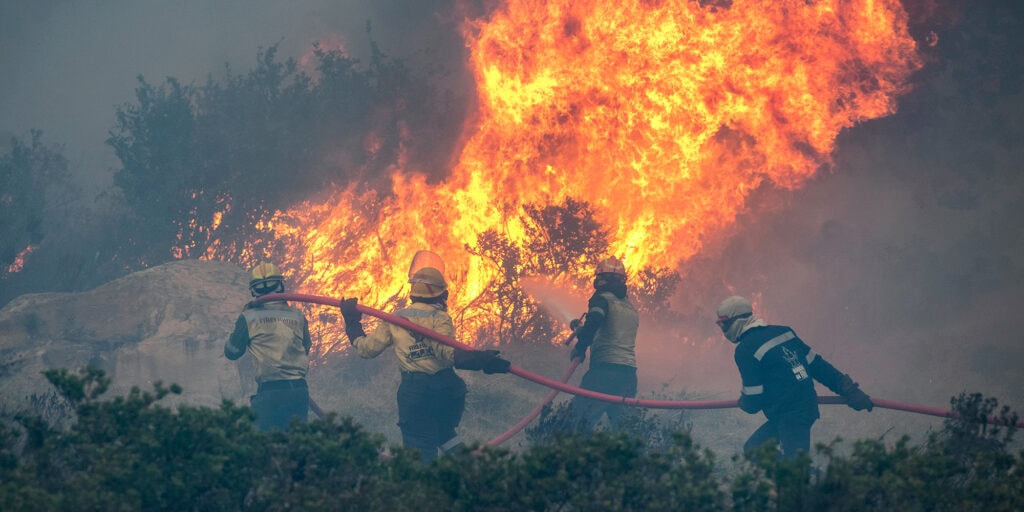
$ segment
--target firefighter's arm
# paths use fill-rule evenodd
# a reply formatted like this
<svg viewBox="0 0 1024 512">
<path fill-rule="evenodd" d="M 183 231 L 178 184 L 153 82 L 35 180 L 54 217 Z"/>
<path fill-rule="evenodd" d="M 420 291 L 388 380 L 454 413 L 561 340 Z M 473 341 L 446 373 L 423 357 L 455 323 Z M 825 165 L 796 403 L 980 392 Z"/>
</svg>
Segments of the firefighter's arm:
<svg viewBox="0 0 1024 512">
<path fill-rule="evenodd" d="M 809 374 L 816 380 L 820 382 L 833 392 L 847 399 L 847 405 L 856 410 L 866 410 L 870 412 L 873 408 L 873 403 L 867 394 L 860 390 L 859 385 L 848 375 L 841 372 L 830 363 L 801 342 L 801 350 L 807 349 L 804 353 Z"/>
<path fill-rule="evenodd" d="M 810 376 L 835 393 L 840 394 L 840 382 L 843 376 L 835 367 L 798 338 L 796 338 L 799 353 L 802 355 L 807 364 L 807 369 Z"/>
<path fill-rule="evenodd" d="M 508 373 L 510 370 L 510 362 L 500 357 L 498 350 L 476 350 L 454 349 L 454 367 L 460 369 L 482 371 L 487 374 L 502 373 Z"/>
<path fill-rule="evenodd" d="M 308 355 L 311 349 L 311 344 L 312 346 L 310 331 L 309 333 L 308 321 L 304 320 L 303 323 L 303 338 L 302 343 L 306 354 Z"/>
<path fill-rule="evenodd" d="M 350 340 L 358 355 L 363 358 L 374 358 L 381 354 L 385 349 L 393 344 L 394 339 L 391 330 L 391 324 L 382 321 L 370 335 L 363 335 L 353 338 L 350 336 Z"/>
<path fill-rule="evenodd" d="M 598 294 L 594 294 L 590 299 L 588 303 L 588 308 L 583 325 L 578 328 L 576 336 L 578 340 L 572 352 L 571 358 L 579 358 L 581 361 L 585 359 L 587 349 L 592 343 L 597 332 L 604 323 L 607 317 L 609 306 L 607 300 Z"/>
<path fill-rule="evenodd" d="M 436 316 L 432 317 L 432 323 L 428 326 L 434 331 L 451 338 L 455 340 L 455 331 L 453 322 L 450 316 L 446 313 L 438 312 Z M 444 366 L 449 366 L 454 365 L 456 349 L 452 347 L 431 339 L 435 356 L 440 364 Z"/>
<path fill-rule="evenodd" d="M 752 357 L 743 355 L 737 352 L 735 359 L 736 363 L 741 375 L 742 383 L 742 388 L 738 403 L 740 409 L 750 414 L 754 414 L 760 411 L 764 408 L 764 387 L 757 361 Z"/>
<path fill-rule="evenodd" d="M 251 341 L 249 336 L 247 324 L 244 316 L 240 315 L 236 321 L 235 327 L 224 347 L 224 353 L 226 358 L 230 360 L 236 360 L 242 357 L 245 353 Z"/>
</svg>

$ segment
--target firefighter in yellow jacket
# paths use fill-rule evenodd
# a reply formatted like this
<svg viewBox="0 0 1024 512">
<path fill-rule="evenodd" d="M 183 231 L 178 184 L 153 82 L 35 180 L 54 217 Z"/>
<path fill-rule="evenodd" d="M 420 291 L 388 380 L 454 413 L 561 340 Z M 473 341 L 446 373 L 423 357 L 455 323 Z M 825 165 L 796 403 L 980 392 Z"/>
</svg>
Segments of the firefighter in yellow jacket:
<svg viewBox="0 0 1024 512">
<path fill-rule="evenodd" d="M 497 350 L 464 350 L 450 347 L 421 334 L 384 321 L 368 336 L 363 329 L 356 299 L 345 299 L 341 304 L 346 333 L 357 354 L 364 358 L 375 358 L 391 345 L 399 361 L 401 380 L 397 393 L 398 417 L 404 447 L 419 450 L 423 463 L 435 460 L 440 452 L 451 452 L 461 445 L 456 429 L 460 423 L 465 408 L 466 384 L 452 369 L 481 370 L 486 373 L 508 373 L 511 363 L 499 357 Z M 454 327 L 451 316 L 447 312 L 448 287 L 441 271 L 431 266 L 415 270 L 411 277 L 410 305 L 394 314 L 445 336 L 454 338 Z"/>
<path fill-rule="evenodd" d="M 302 312 L 281 300 L 258 303 L 249 302 L 238 318 L 234 330 L 225 345 L 224 354 L 230 360 L 237 360 L 247 352 L 252 354 L 256 368 L 257 393 L 251 397 L 251 405 L 255 415 L 255 425 L 261 430 L 287 430 L 293 417 L 305 422 L 308 418 L 309 396 L 306 379 L 311 343 L 307 320 Z M 274 264 L 263 262 L 253 268 L 249 287 L 253 297 L 285 292 L 283 277 Z"/>
<path fill-rule="evenodd" d="M 608 257 L 596 265 L 593 286 L 595 291 L 588 302 L 588 310 L 581 325 L 575 320 L 571 326 L 576 332 L 578 340 L 572 352 L 572 358 L 585 359 L 588 347 L 591 353 L 589 369 L 582 378 L 580 387 L 592 391 L 623 397 L 635 397 L 637 392 L 637 369 L 635 345 L 639 324 L 638 313 L 627 297 L 626 273 L 624 265 L 618 258 Z M 606 413 L 613 427 L 621 426 L 622 421 L 631 416 L 629 407 L 577 396 L 571 400 L 569 408 L 574 428 L 584 434 L 590 432 Z"/>
</svg>

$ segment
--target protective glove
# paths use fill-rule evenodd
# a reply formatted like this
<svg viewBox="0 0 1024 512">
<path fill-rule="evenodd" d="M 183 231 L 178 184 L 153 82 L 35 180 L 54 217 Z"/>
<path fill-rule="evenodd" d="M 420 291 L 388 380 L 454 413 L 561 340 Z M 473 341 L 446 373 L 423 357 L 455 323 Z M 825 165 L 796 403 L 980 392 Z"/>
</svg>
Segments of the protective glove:
<svg viewBox="0 0 1024 512">
<path fill-rule="evenodd" d="M 361 322 L 362 313 L 357 309 L 358 299 L 356 298 L 342 299 L 339 305 L 342 315 L 346 323 L 357 323 Z"/>
<path fill-rule="evenodd" d="M 578 329 L 582 324 L 582 321 L 579 319 L 574 319 L 572 320 L 571 320 L 569 325 L 570 329 L 574 331 Z"/>
<path fill-rule="evenodd" d="M 455 368 L 460 369 L 479 371 L 483 371 L 488 374 L 499 373 L 507 373 L 510 369 L 510 362 L 499 357 L 498 358 L 499 350 L 471 350 L 455 349 L 454 364 Z"/>
<path fill-rule="evenodd" d="M 872 411 L 874 406 L 869 396 L 859 388 L 859 385 L 850 378 L 849 375 L 843 375 L 840 384 L 839 394 L 847 399 L 847 405 L 853 409 L 859 411 L 863 410 Z"/>
<path fill-rule="evenodd" d="M 342 316 L 345 322 L 345 332 L 351 344 L 356 339 L 365 336 L 366 334 L 361 324 L 362 313 L 357 308 L 358 298 L 351 298 L 349 299 L 343 299 L 339 304 Z"/>
<path fill-rule="evenodd" d="M 493 350 L 492 349 L 484 352 L 494 352 L 493 356 L 484 363 L 483 368 L 483 372 L 486 374 L 505 373 L 509 373 L 511 364 L 510 362 L 498 356 L 499 351 Z"/>
<path fill-rule="evenodd" d="M 738 405 L 740 409 L 749 414 L 755 414 L 761 410 L 760 400 L 750 396 L 741 394 L 738 400 Z"/>
<path fill-rule="evenodd" d="M 846 396 L 848 406 L 858 411 L 864 410 L 871 411 L 873 410 L 874 404 L 868 395 L 858 388 L 853 392 Z"/>
<path fill-rule="evenodd" d="M 587 350 L 589 346 L 581 343 L 577 342 L 571 352 L 570 360 L 579 359 L 581 363 L 585 361 L 586 357 Z"/>
</svg>

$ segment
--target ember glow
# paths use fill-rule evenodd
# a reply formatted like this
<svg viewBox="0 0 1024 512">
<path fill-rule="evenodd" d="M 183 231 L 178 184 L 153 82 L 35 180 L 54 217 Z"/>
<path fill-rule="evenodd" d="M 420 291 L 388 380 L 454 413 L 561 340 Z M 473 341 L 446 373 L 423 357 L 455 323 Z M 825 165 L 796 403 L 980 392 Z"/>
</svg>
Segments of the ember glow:
<svg viewBox="0 0 1024 512">
<path fill-rule="evenodd" d="M 445 257 L 452 286 L 452 309 L 465 320 L 475 314 L 473 301 L 497 271 L 465 251 L 482 231 L 496 228 L 518 244 L 526 244 L 521 223 L 524 204 L 556 204 L 568 197 L 590 203 L 611 233 L 612 253 L 624 259 L 631 272 L 647 266 L 677 268 L 701 250 L 704 241 L 733 222 L 751 191 L 765 183 L 796 189 L 830 160 L 838 132 L 860 122 L 894 113 L 896 98 L 907 89 L 908 76 L 920 66 L 916 45 L 907 32 L 907 16 L 898 0 L 734 1 L 726 8 L 695 1 L 508 0 L 487 19 L 468 22 L 465 33 L 477 82 L 480 110 L 458 163 L 444 183 L 432 184 L 397 161 L 390 194 L 363 192 L 352 186 L 278 214 L 267 227 L 292 247 L 286 265 L 304 277 L 300 291 L 340 297 L 357 296 L 369 306 L 382 306 L 406 291 L 408 263 L 417 250 L 429 249 Z"/>
<path fill-rule="evenodd" d="M 22 271 L 24 267 L 26 258 L 38 247 L 36 246 L 29 244 L 16 255 L 12 263 L 8 265 L 5 271 L 0 274 L 0 278 L 5 278 L 10 274 L 16 273 Z"/>
</svg>

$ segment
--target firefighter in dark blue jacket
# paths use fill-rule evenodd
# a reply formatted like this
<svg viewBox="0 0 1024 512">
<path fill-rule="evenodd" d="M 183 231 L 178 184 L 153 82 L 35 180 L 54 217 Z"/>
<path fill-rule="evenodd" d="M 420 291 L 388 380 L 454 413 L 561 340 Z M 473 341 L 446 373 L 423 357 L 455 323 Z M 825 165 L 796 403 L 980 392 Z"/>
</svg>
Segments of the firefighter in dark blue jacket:
<svg viewBox="0 0 1024 512">
<path fill-rule="evenodd" d="M 820 416 L 814 379 L 846 399 L 849 406 L 856 410 L 872 410 L 874 405 L 871 400 L 848 375 L 842 373 L 807 345 L 787 326 L 771 325 L 753 315 L 751 302 L 744 297 L 732 296 L 723 301 L 717 311 L 717 323 L 728 340 L 736 344 L 735 359 L 742 381 L 742 390 L 739 400 L 739 407 L 751 415 L 763 410 L 768 421 L 755 431 L 744 445 L 744 451 L 750 451 L 773 439 L 781 446 L 783 458 L 792 458 L 800 451 L 809 452 L 811 427 Z"/>
</svg>

